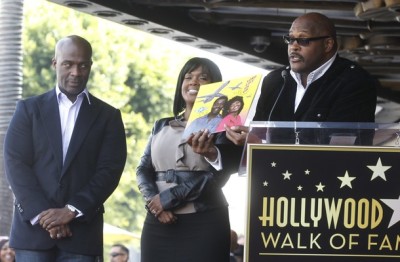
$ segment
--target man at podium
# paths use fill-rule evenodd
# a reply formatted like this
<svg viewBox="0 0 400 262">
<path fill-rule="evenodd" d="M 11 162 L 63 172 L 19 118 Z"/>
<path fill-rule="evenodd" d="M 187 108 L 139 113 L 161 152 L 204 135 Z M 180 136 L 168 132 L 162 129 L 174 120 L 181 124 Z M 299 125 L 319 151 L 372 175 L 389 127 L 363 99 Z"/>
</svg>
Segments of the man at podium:
<svg viewBox="0 0 400 262">
<path fill-rule="evenodd" d="M 283 36 L 283 40 L 288 46 L 288 55 L 289 65 L 270 72 L 263 80 L 260 97 L 257 104 L 254 121 L 279 121 L 332 122 L 374 122 L 375 118 L 377 81 L 365 70 L 356 63 L 338 56 L 338 45 L 335 26 L 329 18 L 319 13 L 307 13 L 294 20 L 289 31 L 288 35 Z M 243 145 L 249 131 L 247 126 L 225 127 L 228 138 L 238 145 Z"/>
</svg>

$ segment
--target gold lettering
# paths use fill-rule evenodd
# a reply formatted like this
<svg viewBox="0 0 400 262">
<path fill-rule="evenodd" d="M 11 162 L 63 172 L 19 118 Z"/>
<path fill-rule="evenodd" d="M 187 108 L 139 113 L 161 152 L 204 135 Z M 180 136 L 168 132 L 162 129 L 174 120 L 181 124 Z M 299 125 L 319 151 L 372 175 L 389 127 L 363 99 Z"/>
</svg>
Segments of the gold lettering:
<svg viewBox="0 0 400 262">
<path fill-rule="evenodd" d="M 364 198 L 357 200 L 353 198 L 342 199 L 316 198 L 304 198 L 298 199 L 294 198 L 280 197 L 276 199 L 273 197 L 263 197 L 261 215 L 258 217 L 263 227 L 272 227 L 277 226 L 282 228 L 287 226 L 296 227 L 321 227 L 320 222 L 324 213 L 328 229 L 336 229 L 340 222 L 347 229 L 353 229 L 356 227 L 360 229 L 365 229 L 369 228 L 373 229 L 379 226 L 383 219 L 383 209 L 381 203 L 374 199 L 368 199 Z"/>
<path fill-rule="evenodd" d="M 291 202 L 290 215 L 290 225 L 294 227 L 299 227 L 299 222 L 297 222 L 295 221 L 296 209 L 296 198 L 291 198 Z M 303 201 L 302 203 L 301 210 L 305 208 L 305 206 L 303 206 Z"/>
<path fill-rule="evenodd" d="M 390 236 L 389 236 L 385 234 L 380 240 L 378 234 L 369 234 L 368 237 L 368 247 L 367 245 L 368 250 L 370 250 L 377 247 L 381 251 L 385 249 L 389 250 L 390 251 L 399 251 L 400 241 L 400 235 L 397 235 L 391 239 Z"/>
<path fill-rule="evenodd" d="M 306 249 L 307 247 L 306 246 L 302 246 L 301 243 L 301 233 L 297 233 L 297 248 L 300 249 Z"/>
<path fill-rule="evenodd" d="M 369 213 L 369 203 L 367 199 L 364 198 L 359 200 L 358 205 L 357 222 L 358 226 L 360 229 L 364 229 L 368 227 L 369 221 L 370 220 Z"/>
<path fill-rule="evenodd" d="M 268 210 L 268 197 L 263 197 L 262 216 L 259 216 L 259 220 L 263 221 L 261 222 L 262 226 L 265 227 L 267 226 L 267 222 L 269 222 L 269 226 L 273 227 L 274 225 L 274 197 L 271 197 L 270 200 L 270 205 Z M 269 215 L 266 214 L 268 213 Z"/>
<path fill-rule="evenodd" d="M 267 248 L 270 242 L 271 242 L 271 243 L 273 247 L 273 248 L 277 248 L 278 241 L 280 237 L 280 234 L 282 233 L 278 233 L 276 238 L 274 238 L 272 233 L 269 234 L 267 239 L 266 240 L 265 235 L 262 231 L 261 233 L 262 239 L 263 239 L 264 247 Z"/>
<path fill-rule="evenodd" d="M 378 226 L 381 222 L 383 218 L 383 209 L 381 205 L 377 200 L 373 199 L 372 200 L 371 217 L 371 229 L 373 229 Z"/>
<path fill-rule="evenodd" d="M 389 240 L 387 235 L 385 234 L 384 238 L 379 248 L 379 250 L 386 249 L 392 250 L 392 247 Z"/>
<path fill-rule="evenodd" d="M 306 198 L 302 198 L 301 201 L 301 226 L 304 227 L 310 227 L 310 223 L 305 221 L 307 220 L 305 219 L 306 215 Z"/>
<path fill-rule="evenodd" d="M 335 205 L 335 200 L 333 197 L 330 207 L 329 204 L 329 199 L 325 198 L 324 200 L 326 211 L 325 209 L 327 218 L 328 228 L 332 228 L 331 227 L 332 218 L 334 221 L 334 227 L 336 230 L 339 214 L 340 214 L 340 210 L 342 203 L 342 199 L 338 199 L 338 203 L 336 204 Z"/>
<path fill-rule="evenodd" d="M 343 223 L 345 227 L 350 229 L 354 227 L 355 223 L 355 216 L 356 202 L 354 199 L 350 198 L 345 200 L 344 206 Z"/>
<path fill-rule="evenodd" d="M 371 250 L 372 246 L 377 246 L 377 242 L 372 240 L 378 237 L 378 235 L 376 234 L 369 234 L 368 237 L 368 250 Z"/>
<path fill-rule="evenodd" d="M 345 245 L 345 237 L 341 234 L 335 234 L 331 236 L 330 241 L 330 246 L 334 249 L 342 249 Z M 338 237 L 339 241 L 338 239 L 339 242 L 339 244 L 337 247 L 334 243 L 334 238 L 337 239 Z"/>
<path fill-rule="evenodd" d="M 318 227 L 318 223 L 319 221 L 322 217 L 322 199 L 316 199 L 318 200 L 318 204 L 316 209 L 315 199 L 316 200 L 315 198 L 313 198 L 311 199 L 310 214 L 311 218 L 313 221 L 313 225 L 314 227 Z"/>
<path fill-rule="evenodd" d="M 263 242 L 264 248 L 288 248 L 295 249 L 293 248 L 302 249 L 322 249 L 318 241 L 321 235 L 321 233 L 314 235 L 314 233 L 310 233 L 309 237 L 307 239 L 307 234 L 299 233 L 295 235 L 291 235 L 289 232 L 284 235 L 278 232 L 274 237 L 273 233 L 266 234 L 263 232 L 261 232 L 261 237 Z M 309 246 L 306 245 L 309 244 Z"/>
<path fill-rule="evenodd" d="M 316 236 L 314 238 L 314 234 L 312 233 L 311 232 L 310 239 L 310 248 L 312 249 L 316 248 L 321 249 L 321 247 L 318 243 L 317 241 L 318 239 L 321 235 L 321 233 L 320 233 Z M 315 246 L 317 247 L 314 247 Z"/>
<path fill-rule="evenodd" d="M 278 227 L 283 227 L 287 226 L 288 222 L 288 199 L 285 197 L 280 197 L 277 201 L 277 212 L 276 223 Z"/>
<path fill-rule="evenodd" d="M 357 246 L 360 244 L 357 242 L 355 242 L 354 238 L 359 238 L 359 234 L 350 234 L 349 237 L 349 245 L 348 247 L 350 251 L 352 248 L 352 246 Z"/>
<path fill-rule="evenodd" d="M 292 248 L 293 250 L 294 246 L 293 243 L 289 234 L 290 233 L 287 233 L 282 243 L 281 248 L 288 247 Z"/>
</svg>

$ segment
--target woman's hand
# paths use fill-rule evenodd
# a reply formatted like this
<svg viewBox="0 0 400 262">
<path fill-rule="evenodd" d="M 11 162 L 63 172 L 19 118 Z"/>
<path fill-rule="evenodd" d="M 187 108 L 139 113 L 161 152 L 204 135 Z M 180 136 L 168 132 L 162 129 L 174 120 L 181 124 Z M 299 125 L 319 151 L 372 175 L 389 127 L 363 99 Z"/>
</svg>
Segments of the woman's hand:
<svg viewBox="0 0 400 262">
<path fill-rule="evenodd" d="M 211 161 L 215 161 L 218 156 L 218 153 L 213 142 L 213 139 L 214 135 L 210 133 L 208 129 L 203 129 L 199 131 L 190 135 L 187 142 L 192 148 L 193 152 L 194 152 L 201 155 L 205 157 L 209 160 Z"/>
<path fill-rule="evenodd" d="M 159 194 L 157 194 L 147 203 L 147 207 L 150 212 L 155 216 L 158 217 L 158 215 L 162 213 L 162 211 L 164 211 L 163 207 L 162 207 Z"/>
<path fill-rule="evenodd" d="M 177 218 L 174 214 L 173 212 L 166 210 L 160 213 L 157 218 L 158 218 L 159 222 L 165 224 L 172 224 L 176 222 Z"/>
<path fill-rule="evenodd" d="M 147 209 L 156 217 L 157 217 L 160 222 L 164 224 L 171 224 L 176 222 L 177 218 L 171 211 L 165 210 L 163 208 L 160 201 L 160 197 L 157 193 L 150 201 L 147 205 Z"/>
</svg>

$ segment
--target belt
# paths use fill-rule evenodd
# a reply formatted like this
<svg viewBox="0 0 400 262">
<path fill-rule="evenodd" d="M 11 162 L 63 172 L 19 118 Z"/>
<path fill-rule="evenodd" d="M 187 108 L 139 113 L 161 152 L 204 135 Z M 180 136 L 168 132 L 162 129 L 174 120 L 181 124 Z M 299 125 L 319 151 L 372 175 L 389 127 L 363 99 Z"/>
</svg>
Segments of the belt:
<svg viewBox="0 0 400 262">
<path fill-rule="evenodd" d="M 160 171 L 156 172 L 156 181 L 165 181 L 168 183 L 174 183 L 178 184 L 183 181 L 188 180 L 196 176 L 212 175 L 211 174 L 211 172 L 207 171 L 180 171 L 172 169 L 170 169 L 166 171 Z"/>
</svg>

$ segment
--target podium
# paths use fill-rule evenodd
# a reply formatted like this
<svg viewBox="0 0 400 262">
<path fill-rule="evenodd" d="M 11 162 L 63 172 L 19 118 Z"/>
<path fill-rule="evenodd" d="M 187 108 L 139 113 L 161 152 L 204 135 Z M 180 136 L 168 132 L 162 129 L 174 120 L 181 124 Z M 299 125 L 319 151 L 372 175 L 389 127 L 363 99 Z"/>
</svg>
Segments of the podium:
<svg viewBox="0 0 400 262">
<path fill-rule="evenodd" d="M 271 261 L 275 262 L 286 261 L 306 262 L 321 261 L 398 261 L 400 257 L 400 124 L 288 122 L 251 122 L 239 174 L 248 176 L 246 223 L 246 236 L 244 262 Z"/>
</svg>

